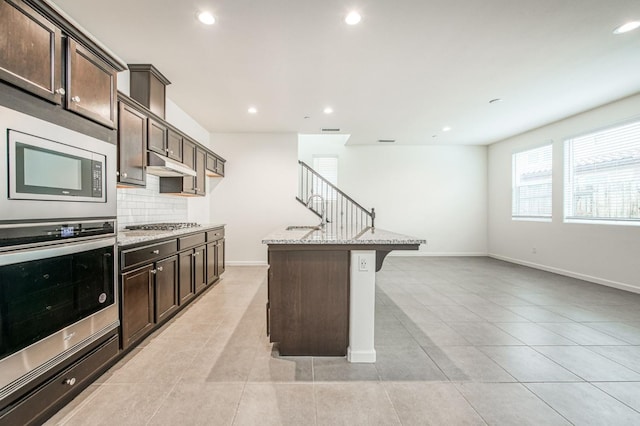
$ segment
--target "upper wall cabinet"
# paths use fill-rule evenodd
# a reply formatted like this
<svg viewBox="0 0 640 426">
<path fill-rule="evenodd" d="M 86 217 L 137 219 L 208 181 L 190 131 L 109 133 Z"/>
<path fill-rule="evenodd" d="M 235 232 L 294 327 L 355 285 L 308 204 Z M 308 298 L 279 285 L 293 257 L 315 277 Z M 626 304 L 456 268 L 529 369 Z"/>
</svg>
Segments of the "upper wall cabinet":
<svg viewBox="0 0 640 426">
<path fill-rule="evenodd" d="M 40 15 L 32 8 L 20 0 L 0 0 L 0 78 L 10 83 L 56 104 L 62 104 L 62 96 L 65 92 L 62 86 L 61 70 L 62 52 L 61 48 L 62 34 L 58 27 Z"/>
<path fill-rule="evenodd" d="M 68 51 L 66 108 L 85 117 L 111 128 L 116 128 L 116 71 L 90 51 L 72 39 L 68 39 Z"/>
<path fill-rule="evenodd" d="M 63 107 L 47 113 L 57 115 L 63 115 L 70 111 L 110 129 L 116 128 L 116 72 L 126 69 L 125 65 L 109 53 L 93 39 L 79 29 L 48 2 L 41 0 L 0 0 L 0 79 L 14 86 Z M 31 104 L 39 102 L 34 99 Z M 48 117 L 52 122 L 56 119 Z"/>
<path fill-rule="evenodd" d="M 147 133 L 148 129 L 147 124 L 147 116 L 132 104 L 128 104 L 121 99 L 119 103 L 118 151 L 118 182 L 119 186 L 146 186 L 146 163 Z"/>
</svg>

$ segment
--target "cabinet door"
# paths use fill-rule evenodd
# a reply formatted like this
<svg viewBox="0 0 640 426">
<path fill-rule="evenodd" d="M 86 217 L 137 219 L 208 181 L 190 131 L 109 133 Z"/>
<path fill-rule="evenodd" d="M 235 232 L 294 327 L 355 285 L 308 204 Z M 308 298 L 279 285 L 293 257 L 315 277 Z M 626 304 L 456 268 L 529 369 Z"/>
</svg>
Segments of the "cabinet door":
<svg viewBox="0 0 640 426">
<path fill-rule="evenodd" d="M 183 156 L 182 152 L 183 138 L 177 133 L 169 129 L 168 136 L 168 141 L 167 146 L 168 150 L 167 155 L 168 157 L 178 161 L 182 162 Z"/>
<path fill-rule="evenodd" d="M 123 348 L 126 348 L 152 328 L 154 323 L 153 275 L 151 272 L 153 269 L 153 265 L 149 265 L 122 275 L 122 295 L 121 299 L 122 309 L 122 334 Z"/>
<path fill-rule="evenodd" d="M 156 263 L 155 268 L 155 319 L 158 324 L 167 316 L 176 310 L 179 304 L 177 287 L 178 281 L 178 256 L 173 256 Z"/>
<path fill-rule="evenodd" d="M 206 154 L 206 172 L 208 176 L 215 176 L 217 175 L 216 170 L 216 157 L 210 154 Z"/>
<path fill-rule="evenodd" d="M 147 149 L 162 155 L 165 156 L 167 155 L 169 150 L 167 146 L 167 127 L 159 122 L 152 119 L 148 119 L 148 130 Z"/>
<path fill-rule="evenodd" d="M 194 296 L 193 281 L 193 249 L 179 254 L 179 303 L 183 304 Z"/>
<path fill-rule="evenodd" d="M 206 255 L 206 246 L 203 245 L 194 249 L 194 284 L 195 292 L 197 293 L 201 291 L 206 287 L 207 283 L 207 273 L 206 266 L 207 268 Z"/>
<path fill-rule="evenodd" d="M 217 241 L 207 244 L 207 279 L 207 283 L 210 284 L 214 282 L 218 279 L 217 268 L 217 260 L 218 252 Z"/>
<path fill-rule="evenodd" d="M 86 48 L 69 38 L 68 42 L 67 73 L 67 85 L 66 108 L 110 128 L 116 128 L 116 113 L 115 109 L 116 97 L 116 71 Z"/>
<path fill-rule="evenodd" d="M 118 145 L 119 167 L 119 183 L 129 185 L 146 186 L 146 181 L 145 165 L 146 159 L 147 124 L 145 115 L 120 101 L 119 110 Z"/>
<path fill-rule="evenodd" d="M 61 30 L 43 17 L 21 0 L 0 0 L 0 66 L 0 78 L 12 84 L 57 104 L 61 104 L 63 92 L 61 74 L 62 66 L 61 37 Z"/>
<path fill-rule="evenodd" d="M 206 195 L 206 152 L 200 148 L 196 148 L 195 170 L 197 174 L 195 178 L 195 193 L 202 196 Z"/>
<path fill-rule="evenodd" d="M 183 140 L 183 156 L 182 163 L 191 168 L 195 169 L 196 148 L 195 144 L 187 140 Z M 190 194 L 196 194 L 196 177 L 187 176 L 183 178 L 183 192 Z"/>
<path fill-rule="evenodd" d="M 223 239 L 218 241 L 217 248 L 217 275 L 218 277 L 222 275 L 225 271 L 225 240 Z"/>
</svg>

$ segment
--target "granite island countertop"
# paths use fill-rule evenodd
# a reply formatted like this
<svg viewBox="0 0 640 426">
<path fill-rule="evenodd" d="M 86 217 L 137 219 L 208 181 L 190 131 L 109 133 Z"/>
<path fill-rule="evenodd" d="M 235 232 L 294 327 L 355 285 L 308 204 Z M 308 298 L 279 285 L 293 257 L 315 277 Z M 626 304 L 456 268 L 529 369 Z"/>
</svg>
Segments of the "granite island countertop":
<svg viewBox="0 0 640 426">
<path fill-rule="evenodd" d="M 313 245 L 317 244 L 336 245 L 415 245 L 426 244 L 426 240 L 392 232 L 378 228 L 373 228 L 369 227 L 361 230 L 337 229 L 318 230 L 308 229 L 299 229 L 289 230 L 283 229 L 277 230 L 264 237 L 262 241 L 263 244 L 272 245 L 280 244 L 287 245 Z"/>
<path fill-rule="evenodd" d="M 117 237 L 117 245 L 120 247 L 136 245 L 147 242 L 151 242 L 169 239 L 193 233 L 205 232 L 212 229 L 224 227 L 226 224 L 201 224 L 200 226 L 175 230 L 130 230 L 124 229 L 118 230 Z"/>
</svg>

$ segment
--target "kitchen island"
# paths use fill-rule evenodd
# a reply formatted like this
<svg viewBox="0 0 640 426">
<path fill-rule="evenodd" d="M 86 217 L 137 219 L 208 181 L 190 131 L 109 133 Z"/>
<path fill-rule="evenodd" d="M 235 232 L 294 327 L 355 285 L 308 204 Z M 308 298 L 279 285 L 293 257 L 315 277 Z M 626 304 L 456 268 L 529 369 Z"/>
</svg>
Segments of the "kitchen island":
<svg viewBox="0 0 640 426">
<path fill-rule="evenodd" d="M 264 238 L 262 242 L 268 245 L 269 272 L 268 277 L 267 330 L 271 342 L 277 342 L 279 353 L 283 355 L 326 356 L 346 356 L 349 362 L 375 362 L 376 356 L 374 344 L 375 290 L 375 272 L 379 271 L 387 254 L 394 250 L 416 250 L 427 241 L 375 228 L 366 228 L 361 230 L 339 229 L 310 229 L 311 227 L 290 227 L 285 230 L 278 230 Z"/>
</svg>

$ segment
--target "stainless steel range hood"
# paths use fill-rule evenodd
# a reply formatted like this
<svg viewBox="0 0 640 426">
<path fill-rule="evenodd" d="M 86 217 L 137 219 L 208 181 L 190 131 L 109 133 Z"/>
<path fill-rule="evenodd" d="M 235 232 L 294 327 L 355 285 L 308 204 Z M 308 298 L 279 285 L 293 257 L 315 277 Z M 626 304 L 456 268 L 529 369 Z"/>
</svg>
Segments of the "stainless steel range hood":
<svg viewBox="0 0 640 426">
<path fill-rule="evenodd" d="M 167 157 L 164 157 L 153 152 L 148 152 L 148 160 L 146 170 L 148 174 L 165 177 L 196 176 L 196 171 L 181 163 Z"/>
</svg>

